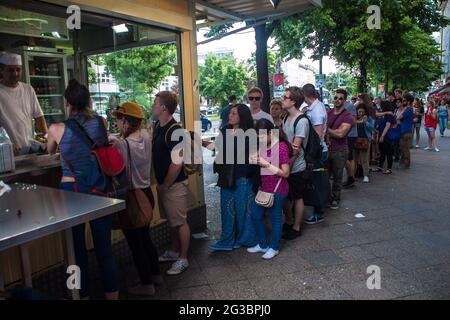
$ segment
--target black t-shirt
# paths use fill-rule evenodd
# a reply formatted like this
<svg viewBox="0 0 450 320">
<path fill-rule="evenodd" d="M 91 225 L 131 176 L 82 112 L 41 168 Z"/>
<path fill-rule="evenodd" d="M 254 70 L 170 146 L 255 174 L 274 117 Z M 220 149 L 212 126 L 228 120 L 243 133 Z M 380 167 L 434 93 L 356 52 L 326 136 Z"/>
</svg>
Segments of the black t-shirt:
<svg viewBox="0 0 450 320">
<path fill-rule="evenodd" d="M 172 162 L 171 156 L 171 152 L 174 148 L 182 139 L 181 137 L 179 141 L 172 141 L 171 137 L 174 131 L 181 128 L 179 125 L 173 126 L 172 125 L 178 123 L 173 119 L 163 127 L 160 126 L 159 123 L 156 124 L 153 142 L 153 161 L 155 172 L 156 179 L 159 184 L 163 184 L 168 172 L 170 165 Z M 187 177 L 184 171 L 185 170 L 181 170 L 175 182 L 179 182 L 183 181 L 187 179 Z"/>
</svg>

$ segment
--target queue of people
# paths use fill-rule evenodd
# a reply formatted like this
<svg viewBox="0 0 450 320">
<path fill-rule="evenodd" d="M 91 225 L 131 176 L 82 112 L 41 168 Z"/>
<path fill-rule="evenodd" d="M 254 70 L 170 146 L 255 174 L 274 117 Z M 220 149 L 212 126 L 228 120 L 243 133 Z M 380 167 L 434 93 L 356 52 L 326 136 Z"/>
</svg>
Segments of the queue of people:
<svg viewBox="0 0 450 320">
<path fill-rule="evenodd" d="M 263 90 L 254 87 L 247 93 L 248 105 L 238 103 L 235 96 L 230 96 L 229 103 L 222 113 L 222 126 L 216 143 L 204 142 L 204 146 L 217 150 L 214 172 L 218 174 L 218 185 L 220 192 L 221 236 L 208 246 L 211 251 L 230 251 L 242 248 L 267 260 L 273 259 L 279 254 L 282 240 L 290 241 L 301 237 L 303 224 L 312 225 L 324 221 L 325 207 L 336 211 L 340 206 L 342 189 L 355 186 L 359 165 L 362 172 L 362 183 L 369 183 L 371 172 L 393 173 L 393 164 L 397 157 L 401 168 L 408 169 L 411 165 L 410 147 L 419 147 L 422 121 L 428 136 L 428 145 L 424 150 L 438 151 L 435 133 L 439 125 L 441 137 L 445 133 L 449 117 L 447 100 L 436 103 L 430 99 L 426 104 L 401 90 L 389 94 L 387 100 L 377 98 L 373 101 L 367 94 L 361 94 L 349 101 L 347 91 L 343 89 L 336 90 L 333 109 L 327 110 L 313 84 L 307 84 L 302 87 L 289 87 L 281 98 L 270 102 L 270 114 L 262 110 Z M 111 233 L 113 228 L 121 229 L 129 246 L 140 281 L 138 285 L 127 290 L 130 294 L 150 296 L 155 294 L 155 286 L 163 284 L 159 263 L 171 262 L 171 266 L 165 273 L 170 276 L 181 274 L 189 268 L 188 256 L 191 232 L 187 220 L 188 196 L 188 177 L 183 164 L 173 159 L 174 150 L 181 140 L 173 138 L 181 127 L 173 117 L 178 105 L 177 94 L 168 91 L 158 92 L 151 108 L 157 123 L 144 126 L 145 117 L 142 107 L 133 102 L 125 102 L 113 113 L 120 131 L 119 138 L 108 133 L 105 120 L 93 112 L 88 88 L 75 80 L 70 81 L 64 96 L 67 103 L 68 120 L 47 127 L 34 93 L 29 87 L 19 81 L 21 68 L 20 55 L 7 55 L 0 58 L 1 83 L 0 102 L 7 107 L 15 96 L 27 97 L 29 101 L 18 106 L 31 118 L 35 118 L 37 126 L 48 135 L 47 152 L 54 153 L 59 149 L 63 175 L 59 185 L 61 189 L 74 192 L 95 193 L 86 178 L 92 168 L 92 148 L 113 145 L 118 149 L 125 164 L 127 210 L 121 213 L 119 219 L 109 216 L 90 221 L 90 227 L 106 300 L 118 299 L 118 267 L 112 250 Z M 150 237 L 150 226 L 155 206 L 155 198 L 150 187 L 152 169 L 156 179 L 159 210 L 170 226 L 171 248 L 160 255 Z M 76 262 L 81 270 L 81 298 L 89 298 L 88 257 L 85 240 L 85 224 L 72 228 Z M 9 114 L 10 110 L 6 108 L 0 110 L 0 125 L 10 131 L 22 121 Z M 26 146 L 31 130 L 28 121 L 19 137 L 12 135 L 17 154 Z M 312 216 L 304 217 L 306 204 L 313 207 Z M 267 232 L 265 220 L 266 215 L 271 225 L 270 237 Z M 325 178 L 326 184 L 316 185 L 316 177 Z M 244 137 L 251 132 L 255 133 L 256 141 Z M 378 168 L 370 169 L 371 163 L 376 163 Z M 243 149 L 243 162 L 238 150 Z M 348 173 L 344 184 L 344 171 Z M 240 140 L 242 132 L 245 140 Z"/>
<path fill-rule="evenodd" d="M 301 237 L 302 224 L 315 224 L 324 221 L 324 208 L 340 209 L 341 189 L 355 187 L 356 177 L 361 177 L 363 183 L 369 183 L 372 172 L 380 172 L 386 175 L 393 174 L 393 165 L 397 155 L 400 169 L 411 168 L 411 145 L 419 146 L 422 120 L 430 137 L 430 146 L 424 150 L 433 149 L 438 152 L 433 134 L 437 127 L 441 115 L 446 126 L 448 118 L 448 107 L 442 102 L 440 112 L 430 100 L 425 107 L 422 101 L 398 89 L 385 100 L 379 97 L 373 100 L 366 94 L 361 94 L 349 101 L 347 92 L 343 89 L 336 90 L 333 109 L 327 111 L 314 86 L 309 83 L 301 88 L 289 87 L 281 98 L 270 101 L 270 117 L 260 109 L 263 96 L 261 89 L 253 88 L 248 93 L 249 107 L 239 104 L 231 108 L 228 125 L 221 127 L 222 140 L 230 141 L 227 137 L 236 135 L 239 129 L 247 133 L 253 129 L 257 132 L 259 140 L 266 148 L 259 148 L 252 155 L 247 141 L 245 147 L 248 162 L 243 165 L 232 163 L 215 165 L 221 189 L 222 234 L 219 241 L 209 246 L 212 251 L 229 251 L 246 246 L 249 253 L 260 253 L 264 259 L 271 259 L 279 254 L 281 238 L 288 241 Z M 315 188 L 315 192 L 325 195 L 326 201 L 311 201 L 311 185 L 315 184 L 313 176 L 322 172 L 326 173 L 328 182 Z M 268 241 L 264 219 L 265 213 L 271 224 L 271 237 Z M 317 145 L 321 150 L 320 155 L 311 163 L 312 148 Z M 310 217 L 304 218 L 305 204 L 315 207 Z M 219 152 L 222 156 L 229 151 L 222 143 Z M 347 180 L 344 184 L 344 172 L 347 172 Z M 239 178 L 245 187 L 241 189 Z M 246 241 L 242 241 L 242 235 L 246 235 Z M 266 199 L 269 205 L 260 199 Z M 372 170 L 371 165 L 377 165 Z"/>
</svg>

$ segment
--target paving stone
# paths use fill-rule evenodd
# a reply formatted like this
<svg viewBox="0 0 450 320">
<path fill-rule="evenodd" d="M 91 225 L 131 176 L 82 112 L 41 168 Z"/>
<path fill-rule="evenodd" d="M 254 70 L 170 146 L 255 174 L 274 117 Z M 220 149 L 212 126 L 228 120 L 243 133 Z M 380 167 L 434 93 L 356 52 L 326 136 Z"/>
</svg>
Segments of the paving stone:
<svg viewBox="0 0 450 320">
<path fill-rule="evenodd" d="M 243 280 L 247 279 L 246 278 L 245 274 L 240 270 L 238 266 L 232 265 L 226 265 L 224 266 L 219 266 L 206 268 L 202 270 L 209 284 L 224 282 Z"/>
<path fill-rule="evenodd" d="M 349 300 L 353 298 L 344 290 L 335 284 L 317 270 L 309 270 L 306 272 L 284 274 L 287 280 L 295 284 L 300 292 L 305 295 L 313 299 L 320 300 Z"/>
<path fill-rule="evenodd" d="M 256 292 L 249 281 L 245 280 L 241 281 L 231 282 L 212 284 L 211 287 L 217 299 L 226 300 L 253 300 L 260 299 Z"/>
<path fill-rule="evenodd" d="M 394 247 L 396 246 L 390 241 L 381 241 L 374 243 L 361 245 L 361 248 L 378 257 L 395 256 L 403 254 L 403 251 Z"/>
<path fill-rule="evenodd" d="M 183 288 L 196 286 L 205 285 L 208 283 L 204 273 L 199 269 L 193 269 L 189 268 L 188 270 L 178 275 L 172 276 L 165 276 L 165 282 L 168 288 L 172 289 L 175 288 Z"/>
<path fill-rule="evenodd" d="M 310 300 L 311 298 L 305 295 L 298 289 L 296 284 L 288 280 L 284 275 L 280 274 L 281 275 L 249 279 L 249 281 L 252 285 L 256 292 L 262 299 L 283 300 Z"/>
<path fill-rule="evenodd" d="M 343 264 L 346 262 L 338 256 L 333 250 L 324 250 L 326 251 L 311 252 L 302 254 L 302 257 L 312 265 L 316 267 L 322 267 L 334 265 Z"/>
<path fill-rule="evenodd" d="M 204 286 L 191 287 L 187 288 L 175 289 L 171 291 L 171 298 L 175 300 L 210 300 L 215 298 L 213 291 L 210 286 L 206 285 Z"/>
<path fill-rule="evenodd" d="M 346 262 L 356 262 L 368 260 L 375 258 L 376 257 L 372 254 L 364 250 L 359 246 L 351 246 L 353 247 L 348 247 L 340 249 L 336 249 L 334 250 L 336 254 Z"/>
</svg>

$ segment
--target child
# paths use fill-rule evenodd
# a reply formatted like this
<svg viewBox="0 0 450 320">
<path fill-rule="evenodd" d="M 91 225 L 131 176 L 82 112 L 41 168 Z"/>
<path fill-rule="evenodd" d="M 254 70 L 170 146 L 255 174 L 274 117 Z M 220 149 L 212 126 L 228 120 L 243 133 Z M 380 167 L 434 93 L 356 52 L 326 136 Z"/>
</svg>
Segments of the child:
<svg viewBox="0 0 450 320">
<path fill-rule="evenodd" d="M 273 123 L 265 119 L 261 119 L 256 123 L 256 127 L 261 145 L 266 143 L 267 149 L 263 151 L 260 150 L 260 154 L 252 157 L 255 162 L 261 167 L 261 178 L 260 189 L 261 191 L 274 193 L 275 197 L 273 206 L 270 208 L 263 207 L 254 202 L 251 207 L 252 217 L 259 240 L 259 244 L 246 250 L 250 253 L 265 253 L 262 257 L 267 260 L 274 258 L 279 252 L 279 242 L 281 238 L 282 230 L 282 213 L 283 203 L 288 193 L 289 188 L 287 180 L 290 173 L 290 158 L 292 154 L 292 149 L 284 132 L 276 128 Z M 272 237 L 270 245 L 268 247 L 266 236 L 265 226 L 263 217 L 266 210 L 271 221 L 272 227 Z"/>
</svg>

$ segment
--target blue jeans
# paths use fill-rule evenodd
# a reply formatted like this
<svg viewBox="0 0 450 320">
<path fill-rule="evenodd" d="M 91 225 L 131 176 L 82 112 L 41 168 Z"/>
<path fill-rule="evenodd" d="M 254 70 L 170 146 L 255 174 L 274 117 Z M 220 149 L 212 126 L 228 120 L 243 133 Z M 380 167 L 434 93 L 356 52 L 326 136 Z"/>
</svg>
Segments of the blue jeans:
<svg viewBox="0 0 450 320">
<path fill-rule="evenodd" d="M 251 207 L 252 215 L 252 219 L 258 236 L 259 242 L 259 246 L 264 249 L 268 247 L 267 240 L 264 219 L 264 214 L 267 210 L 272 226 L 272 234 L 270 248 L 275 250 L 279 250 L 279 243 L 281 238 L 282 232 L 282 215 L 283 203 L 286 197 L 276 192 L 274 204 L 271 208 L 267 208 L 260 206 L 254 202 Z"/>
<path fill-rule="evenodd" d="M 222 232 L 221 236 L 217 243 L 213 246 L 229 250 L 243 246 L 250 247 L 256 245 L 256 235 L 253 224 L 251 220 L 250 204 L 254 201 L 255 196 L 253 191 L 251 182 L 245 178 L 239 178 L 236 182 L 236 189 L 231 189 L 221 188 L 220 193 Z"/>
<path fill-rule="evenodd" d="M 109 215 L 95 220 L 90 221 L 91 232 L 93 240 L 96 255 L 100 270 L 103 288 L 106 293 L 114 292 L 118 290 L 118 271 L 116 261 L 112 251 L 111 232 L 113 216 Z M 81 271 L 81 285 L 80 296 L 81 298 L 89 296 L 89 279 L 88 254 L 85 241 L 85 223 L 72 228 L 75 256 L 76 263 Z M 73 191 L 73 183 L 61 183 L 61 189 L 69 191 Z"/>
<path fill-rule="evenodd" d="M 442 116 L 438 117 L 438 118 L 440 133 L 442 135 L 444 135 L 445 130 L 447 129 L 448 119 L 447 117 L 443 117 Z"/>
</svg>

